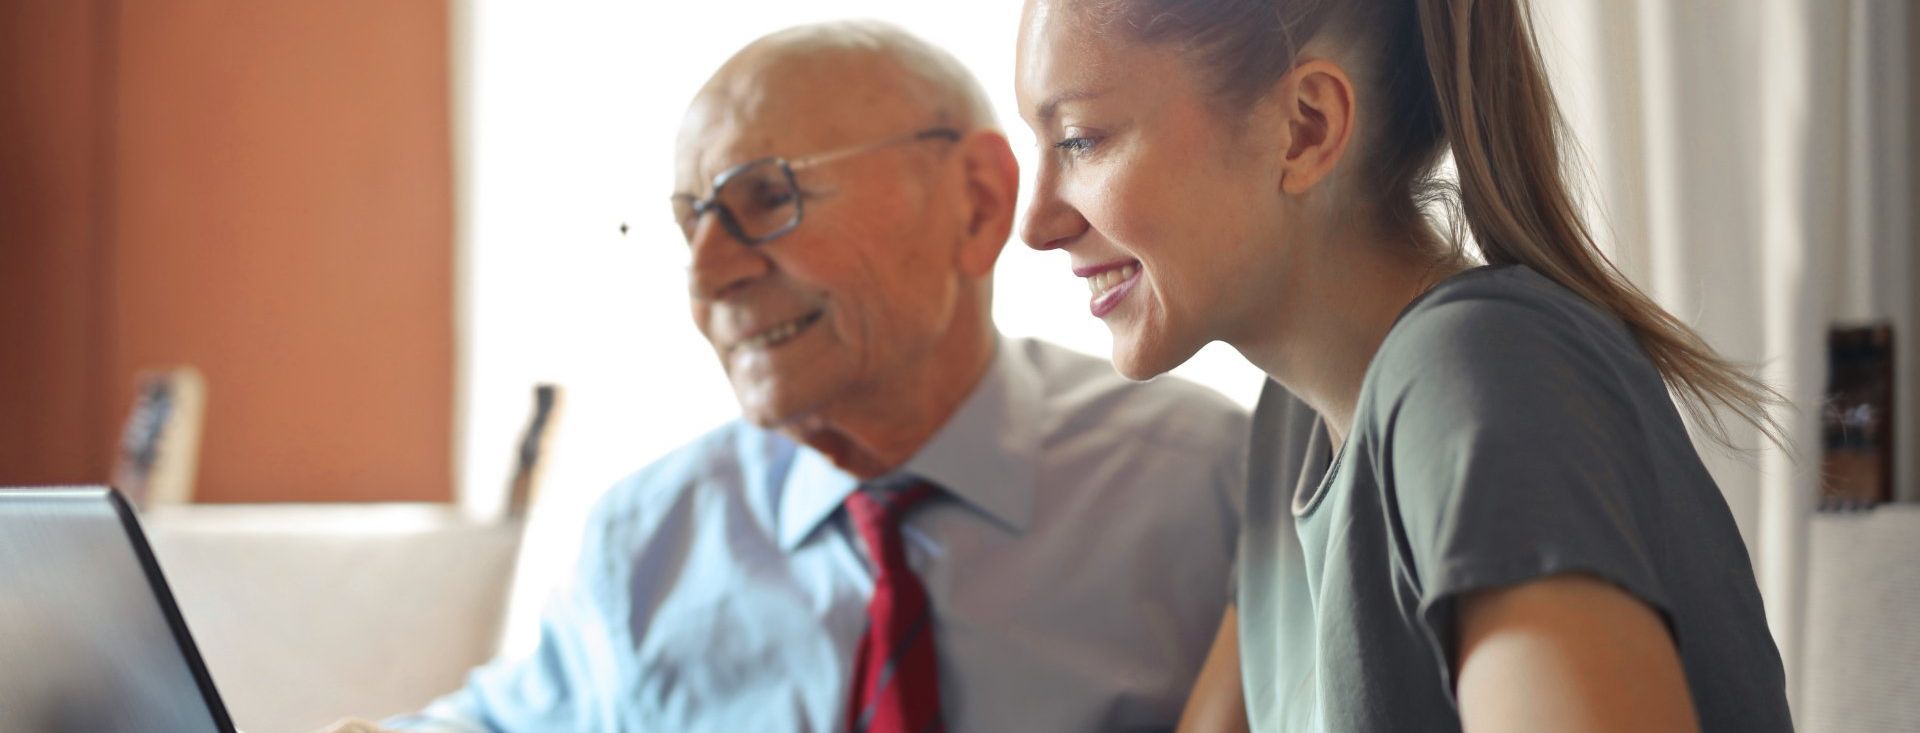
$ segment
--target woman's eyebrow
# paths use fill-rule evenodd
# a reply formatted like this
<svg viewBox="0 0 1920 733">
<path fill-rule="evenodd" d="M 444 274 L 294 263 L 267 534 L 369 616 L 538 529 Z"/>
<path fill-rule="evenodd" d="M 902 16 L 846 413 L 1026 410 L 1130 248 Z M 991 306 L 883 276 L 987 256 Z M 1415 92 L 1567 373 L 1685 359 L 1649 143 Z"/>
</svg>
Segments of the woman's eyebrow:
<svg viewBox="0 0 1920 733">
<path fill-rule="evenodd" d="M 1072 88 L 1050 96 L 1034 107 L 1033 118 L 1036 122 L 1043 126 L 1051 123 L 1058 112 L 1058 108 L 1062 105 L 1071 102 L 1090 100 L 1108 93 L 1109 89 Z"/>
</svg>

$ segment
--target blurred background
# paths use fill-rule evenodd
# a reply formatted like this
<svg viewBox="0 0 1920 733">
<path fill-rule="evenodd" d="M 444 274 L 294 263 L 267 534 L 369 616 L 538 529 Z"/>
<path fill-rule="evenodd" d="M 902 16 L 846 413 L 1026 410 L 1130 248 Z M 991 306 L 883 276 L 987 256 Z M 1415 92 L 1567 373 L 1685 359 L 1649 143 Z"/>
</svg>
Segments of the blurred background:
<svg viewBox="0 0 1920 733">
<path fill-rule="evenodd" d="M 238 721 L 253 730 L 297 730 L 343 714 L 380 715 L 413 707 L 497 650 L 525 649 L 542 600 L 564 576 L 587 505 L 614 480 L 735 415 L 733 397 L 686 312 L 686 249 L 668 215 L 673 137 L 686 101 L 719 63 L 752 38 L 798 23 L 847 17 L 888 19 L 953 51 L 981 77 L 1026 168 L 1036 145 L 1012 109 L 1012 54 L 1019 2 L 905 3 L 877 0 L 489 3 L 454 0 L 0 0 L 0 485 L 113 482 L 147 500 L 149 532 Z M 1780 414 L 1795 439 L 1784 451 L 1737 430 L 1738 452 L 1702 447 L 1749 544 L 1807 730 L 1920 730 L 1920 626 L 1920 529 L 1914 340 L 1920 320 L 1920 242 L 1916 238 L 1920 7 L 1907 0 L 1535 0 L 1541 41 L 1583 163 L 1577 172 L 1605 247 L 1635 283 L 1794 399 Z M 1104 356 L 1108 340 L 1058 253 L 1037 254 L 1013 242 L 1002 259 L 995 301 L 1000 328 Z M 1177 372 L 1250 405 L 1262 376 L 1217 344 Z"/>
</svg>

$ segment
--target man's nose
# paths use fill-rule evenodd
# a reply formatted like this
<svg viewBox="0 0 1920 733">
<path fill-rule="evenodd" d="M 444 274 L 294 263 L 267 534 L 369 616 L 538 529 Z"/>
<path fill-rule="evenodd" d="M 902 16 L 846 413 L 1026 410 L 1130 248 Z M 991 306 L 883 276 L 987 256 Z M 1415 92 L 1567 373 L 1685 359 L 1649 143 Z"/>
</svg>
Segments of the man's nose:
<svg viewBox="0 0 1920 733">
<path fill-rule="evenodd" d="M 742 243 L 731 235 L 718 219 L 719 212 L 711 211 L 699 216 L 689 245 L 691 249 L 690 286 L 692 296 L 699 300 L 718 300 L 772 270 L 772 263 L 762 252 Z"/>
</svg>

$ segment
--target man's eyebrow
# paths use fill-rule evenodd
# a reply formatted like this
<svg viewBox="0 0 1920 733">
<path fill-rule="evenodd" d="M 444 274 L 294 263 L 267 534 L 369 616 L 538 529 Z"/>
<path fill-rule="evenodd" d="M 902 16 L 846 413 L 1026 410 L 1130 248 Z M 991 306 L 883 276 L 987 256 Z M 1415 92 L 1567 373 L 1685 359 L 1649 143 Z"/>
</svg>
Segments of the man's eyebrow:
<svg viewBox="0 0 1920 733">
<path fill-rule="evenodd" d="M 1034 118 L 1037 123 L 1043 126 L 1051 123 L 1055 117 L 1060 106 L 1070 102 L 1083 101 L 1100 97 L 1110 90 L 1106 88 L 1094 89 L 1080 88 L 1066 90 L 1049 97 L 1035 107 Z"/>
<path fill-rule="evenodd" d="M 689 182 L 694 187 L 690 190 L 679 189 L 681 181 L 675 180 L 675 197 L 684 196 L 697 199 L 701 197 L 701 191 L 710 186 L 713 178 L 719 172 L 707 173 L 711 167 L 707 156 L 697 156 L 691 164 L 692 172 L 692 177 Z M 725 171 L 729 166 L 722 164 L 718 170 Z"/>
</svg>

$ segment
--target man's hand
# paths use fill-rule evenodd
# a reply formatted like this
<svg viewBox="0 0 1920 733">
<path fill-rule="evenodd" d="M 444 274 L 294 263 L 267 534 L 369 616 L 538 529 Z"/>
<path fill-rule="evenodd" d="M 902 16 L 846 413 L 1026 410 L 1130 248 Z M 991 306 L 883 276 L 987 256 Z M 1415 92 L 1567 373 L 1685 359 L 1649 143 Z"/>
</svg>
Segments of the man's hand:
<svg viewBox="0 0 1920 733">
<path fill-rule="evenodd" d="M 375 724 L 364 720 L 350 718 L 341 720 L 322 728 L 314 733 L 393 733 L 388 729 L 382 728 Z"/>
<path fill-rule="evenodd" d="M 1249 730 L 1238 651 L 1237 614 L 1235 607 L 1230 605 L 1225 610 L 1210 652 L 1195 683 L 1179 723 L 1179 733 L 1244 733 Z"/>
</svg>

